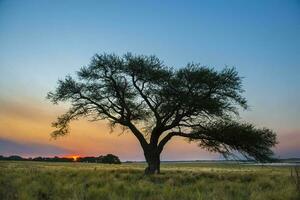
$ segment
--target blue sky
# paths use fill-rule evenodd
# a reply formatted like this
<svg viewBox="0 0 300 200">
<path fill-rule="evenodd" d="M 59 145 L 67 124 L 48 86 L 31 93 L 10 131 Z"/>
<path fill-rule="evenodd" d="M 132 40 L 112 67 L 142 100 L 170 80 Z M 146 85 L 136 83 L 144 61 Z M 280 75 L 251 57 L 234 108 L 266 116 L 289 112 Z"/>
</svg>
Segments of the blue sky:
<svg viewBox="0 0 300 200">
<path fill-rule="evenodd" d="M 249 102 L 251 110 L 241 113 L 241 117 L 260 126 L 267 126 L 277 131 L 283 144 L 278 151 L 281 156 L 300 156 L 300 148 L 288 148 L 289 138 L 294 138 L 300 145 L 300 92 L 300 2 L 295 0 L 225 1 L 218 0 L 206 1 L 73 1 L 64 0 L 42 1 L 33 1 L 1 0 L 0 8 L 0 102 L 19 102 L 28 101 L 36 106 L 46 107 L 50 110 L 54 108 L 45 99 L 46 93 L 53 89 L 58 78 L 62 78 L 67 74 L 71 74 L 82 66 L 88 64 L 91 57 L 96 53 L 116 53 L 121 55 L 127 52 L 132 52 L 138 54 L 155 54 L 169 65 L 175 67 L 181 67 L 190 62 L 199 62 L 204 65 L 220 69 L 227 65 L 236 67 L 241 76 L 245 77 L 244 82 L 245 95 Z M 10 131 L 7 125 L 5 131 L 0 127 L 0 137 L 6 139 L 21 140 L 17 137 L 8 137 Z M 3 103 L 0 109 L 6 110 Z"/>
</svg>

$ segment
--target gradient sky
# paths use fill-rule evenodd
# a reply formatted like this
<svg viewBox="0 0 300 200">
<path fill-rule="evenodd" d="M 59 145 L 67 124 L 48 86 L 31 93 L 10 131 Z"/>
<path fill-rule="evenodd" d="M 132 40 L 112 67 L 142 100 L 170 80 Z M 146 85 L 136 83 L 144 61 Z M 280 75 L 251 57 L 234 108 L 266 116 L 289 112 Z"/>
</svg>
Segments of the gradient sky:
<svg viewBox="0 0 300 200">
<path fill-rule="evenodd" d="M 0 0 L 0 155 L 18 154 L 25 156 L 46 156 L 75 154 L 84 155 L 97 155 L 111 153 L 118 155 L 123 160 L 144 160 L 142 151 L 134 137 L 129 133 L 120 135 L 118 130 L 111 132 L 105 122 L 92 123 L 82 120 L 72 123 L 70 135 L 56 140 L 50 139 L 51 121 L 65 110 L 65 106 L 54 106 L 45 99 L 47 92 L 54 89 L 58 78 L 62 78 L 68 74 L 72 74 L 82 66 L 87 65 L 94 54 L 104 52 L 122 54 L 129 52 L 140 54 L 155 54 L 169 66 L 180 67 L 191 61 L 219 69 L 225 66 L 234 66 L 244 78 L 245 97 L 249 100 L 250 110 L 241 112 L 241 118 L 251 122 L 260 127 L 265 126 L 277 131 L 280 144 L 274 149 L 277 157 L 300 157 L 300 2 L 295 0 L 277 1 L 258 0 L 254 1 L 227 0 L 219 1 L 112 1 L 38 0 L 34 1 Z M 162 160 L 201 159 L 219 158 L 219 155 L 210 154 L 198 148 L 196 144 L 189 144 L 179 138 L 169 143 L 162 155 Z"/>
</svg>

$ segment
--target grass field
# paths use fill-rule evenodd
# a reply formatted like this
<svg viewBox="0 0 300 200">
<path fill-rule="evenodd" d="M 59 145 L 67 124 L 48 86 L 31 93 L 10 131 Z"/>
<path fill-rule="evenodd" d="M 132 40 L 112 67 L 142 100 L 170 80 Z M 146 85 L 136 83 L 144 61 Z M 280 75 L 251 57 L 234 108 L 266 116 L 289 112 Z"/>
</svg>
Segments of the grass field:
<svg viewBox="0 0 300 200">
<path fill-rule="evenodd" d="M 117 199 L 170 200 L 201 199 L 205 200 L 209 199 L 222 200 L 246 199 L 261 200 L 281 200 L 298 199 L 296 188 L 290 177 L 290 168 L 286 167 L 272 167 L 250 166 L 235 164 L 172 163 L 168 164 L 162 164 L 162 174 L 151 176 L 143 176 L 144 164 L 128 164 L 114 165 L 79 163 L 56 163 L 34 162 L 8 162 L 4 161 L 0 163 L 0 200 L 15 199 L 39 199 L 43 200 L 52 199 L 58 200 L 77 199 L 89 199 L 93 200 L 98 199 Z"/>
</svg>

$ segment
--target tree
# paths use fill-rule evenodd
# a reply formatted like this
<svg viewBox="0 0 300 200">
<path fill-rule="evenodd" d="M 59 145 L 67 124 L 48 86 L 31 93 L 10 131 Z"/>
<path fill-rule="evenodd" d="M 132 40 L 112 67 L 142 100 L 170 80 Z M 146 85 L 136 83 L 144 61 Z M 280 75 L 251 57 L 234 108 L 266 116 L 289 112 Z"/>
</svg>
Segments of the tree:
<svg viewBox="0 0 300 200">
<path fill-rule="evenodd" d="M 259 129 L 250 124 L 238 120 L 238 108 L 248 109 L 246 100 L 242 95 L 243 91 L 241 78 L 234 68 L 228 68 L 218 71 L 192 63 L 181 69 L 175 69 L 165 66 L 161 60 L 154 56 L 134 55 L 128 53 L 121 57 L 113 54 L 95 55 L 88 66 L 82 67 L 77 73 L 76 77 L 66 76 L 64 80 L 59 80 L 56 90 L 48 93 L 48 98 L 55 104 L 62 102 L 70 102 L 71 106 L 67 112 L 57 118 L 53 125 L 57 129 L 51 134 L 55 138 L 69 133 L 69 122 L 80 117 L 88 117 L 92 120 L 107 120 L 112 127 L 121 126 L 125 132 L 131 132 L 138 140 L 143 150 L 148 167 L 144 170 L 146 174 L 160 173 L 160 155 L 168 141 L 174 137 L 182 137 L 199 143 L 199 146 L 209 151 L 221 153 L 226 157 L 236 152 L 240 153 L 246 157 L 261 161 L 265 161 L 271 158 L 272 154 L 271 148 L 276 144 L 276 136 L 274 132 L 266 128 Z"/>
<path fill-rule="evenodd" d="M 108 154 L 104 156 L 101 156 L 103 155 L 96 157 L 79 157 L 77 161 L 78 162 L 83 162 L 96 163 L 100 163 L 117 164 L 121 164 L 121 163 L 120 159 L 116 156 L 112 154 Z"/>
<path fill-rule="evenodd" d="M 101 161 L 102 163 L 115 164 L 121 164 L 121 162 L 118 157 L 112 154 L 107 154 L 106 156 L 102 156 Z"/>
</svg>

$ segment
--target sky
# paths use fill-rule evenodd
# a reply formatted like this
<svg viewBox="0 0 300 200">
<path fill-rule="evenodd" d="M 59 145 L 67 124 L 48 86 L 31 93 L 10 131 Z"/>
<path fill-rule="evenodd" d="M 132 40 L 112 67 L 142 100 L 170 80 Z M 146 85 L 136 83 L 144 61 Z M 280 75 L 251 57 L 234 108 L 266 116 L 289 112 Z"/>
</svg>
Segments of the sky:
<svg viewBox="0 0 300 200">
<path fill-rule="evenodd" d="M 33 0 L 24 1 L 12 0 L 0 0 L 0 155 L 9 155 L 16 154 L 28 157 L 36 156 L 99 155 L 110 153 L 118 155 L 121 160 L 144 160 L 143 153 L 136 139 L 129 133 L 120 134 L 120 129 L 111 131 L 106 122 L 89 122 L 83 119 L 71 123 L 71 133 L 67 136 L 55 140 L 50 137 L 52 121 L 66 110 L 67 105 L 53 105 L 45 98 L 47 93 L 55 88 L 58 79 L 75 72 L 81 67 L 89 64 L 92 56 L 96 53 L 114 53 L 121 55 L 130 52 L 137 54 L 156 55 L 167 65 L 176 68 L 184 67 L 188 62 L 195 62 L 220 70 L 226 66 L 235 67 L 243 79 L 244 94 L 251 108 L 240 113 L 241 119 L 253 123 L 257 126 L 272 128 L 277 134 L 279 143 L 274 149 L 275 155 L 281 158 L 300 157 L 300 13 L 300 1 L 292 0 L 261 0 L 245 1 L 231 0 L 193 1 L 123 1 Z M 184 140 L 178 138 L 170 142 L 161 156 L 162 160 L 219 159 L 219 155 L 209 153 L 201 149 L 195 144 L 190 144 Z"/>
</svg>

